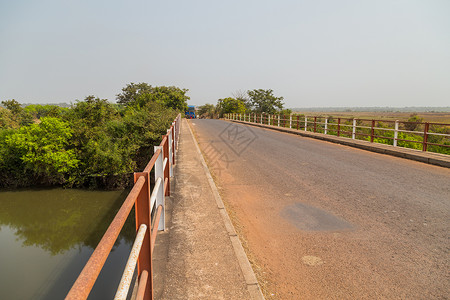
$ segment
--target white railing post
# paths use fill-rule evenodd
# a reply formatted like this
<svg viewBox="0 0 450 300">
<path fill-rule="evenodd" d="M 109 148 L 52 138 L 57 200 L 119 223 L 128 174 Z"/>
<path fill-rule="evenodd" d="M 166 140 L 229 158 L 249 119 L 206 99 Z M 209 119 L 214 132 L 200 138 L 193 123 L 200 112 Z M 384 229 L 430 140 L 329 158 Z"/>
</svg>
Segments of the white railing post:
<svg viewBox="0 0 450 300">
<path fill-rule="evenodd" d="M 353 119 L 352 134 L 352 139 L 355 139 L 356 133 L 356 119 Z"/>
<path fill-rule="evenodd" d="M 164 184 L 164 172 L 163 147 L 161 146 L 154 146 L 154 151 L 156 152 L 159 148 L 161 151 L 156 161 L 154 166 L 155 170 L 155 184 L 159 177 L 161 181 L 161 185 L 158 190 L 156 197 L 156 208 L 158 208 L 160 204 L 161 206 L 162 204 L 162 210 L 159 223 L 158 230 L 165 230 L 165 207 Z"/>
<path fill-rule="evenodd" d="M 395 122 L 394 134 L 394 138 L 393 145 L 395 147 L 397 146 L 398 134 L 399 121 L 397 119 Z"/>
<path fill-rule="evenodd" d="M 174 122 L 173 124 L 174 128 L 173 133 L 173 148 L 172 150 L 174 154 L 173 157 L 176 157 L 177 149 L 177 122 Z"/>
<path fill-rule="evenodd" d="M 172 141 L 173 137 L 172 136 L 172 131 L 170 128 L 167 133 L 168 133 L 168 139 L 169 157 L 169 176 L 172 177 L 173 177 L 173 156 Z"/>
<path fill-rule="evenodd" d="M 261 113 L 260 122 L 260 124 L 263 124 L 263 113 Z"/>
<path fill-rule="evenodd" d="M 280 125 L 280 115 L 278 115 L 278 128 Z"/>
<path fill-rule="evenodd" d="M 307 122 L 307 116 L 305 116 L 305 126 L 304 130 L 307 131 L 307 124 L 308 120 Z"/>
<path fill-rule="evenodd" d="M 290 117 L 289 128 L 292 128 L 292 114 L 290 114 Z"/>
<path fill-rule="evenodd" d="M 325 118 L 324 135 L 325 134 L 327 134 L 327 128 L 328 122 L 327 118 Z"/>
<path fill-rule="evenodd" d="M 268 114 L 268 125 L 270 125 L 270 114 Z"/>
</svg>

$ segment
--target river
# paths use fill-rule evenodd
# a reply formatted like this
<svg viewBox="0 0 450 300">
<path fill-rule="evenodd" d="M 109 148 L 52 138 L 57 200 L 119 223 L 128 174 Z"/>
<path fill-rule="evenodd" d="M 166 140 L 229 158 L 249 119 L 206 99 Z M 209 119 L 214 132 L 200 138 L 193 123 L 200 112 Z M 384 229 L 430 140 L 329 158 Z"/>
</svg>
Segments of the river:
<svg viewBox="0 0 450 300">
<path fill-rule="evenodd" d="M 122 191 L 93 191 L 70 189 L 49 189 L 29 190 L 0 191 L 0 299 L 63 299 L 76 279 L 118 210 L 127 193 Z M 90 295 L 88 299 L 113 299 L 135 235 L 133 212 L 132 211 Z"/>
</svg>

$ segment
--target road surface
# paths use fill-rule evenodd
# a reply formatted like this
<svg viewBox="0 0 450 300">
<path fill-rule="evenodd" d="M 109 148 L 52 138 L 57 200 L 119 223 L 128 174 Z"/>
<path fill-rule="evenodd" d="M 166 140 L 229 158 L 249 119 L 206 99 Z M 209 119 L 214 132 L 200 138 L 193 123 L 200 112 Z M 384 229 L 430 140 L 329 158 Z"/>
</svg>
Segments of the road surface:
<svg viewBox="0 0 450 300">
<path fill-rule="evenodd" d="M 192 120 L 191 125 L 233 220 L 268 297 L 280 299 L 446 299 L 450 297 L 449 252 L 450 198 L 450 169 L 430 165 L 294 135 L 217 120 Z"/>
</svg>

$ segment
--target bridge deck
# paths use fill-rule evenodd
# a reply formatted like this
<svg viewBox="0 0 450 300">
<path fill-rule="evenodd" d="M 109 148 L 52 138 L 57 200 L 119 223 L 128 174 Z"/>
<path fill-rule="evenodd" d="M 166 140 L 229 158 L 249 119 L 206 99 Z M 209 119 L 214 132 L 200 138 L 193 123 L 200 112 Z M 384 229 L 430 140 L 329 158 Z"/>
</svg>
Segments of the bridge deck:
<svg viewBox="0 0 450 300">
<path fill-rule="evenodd" d="M 240 233 L 245 239 L 253 261 L 260 267 L 257 274 L 265 280 L 264 288 L 279 299 L 439 299 L 448 298 L 450 287 L 448 246 L 450 222 L 450 169 L 328 142 L 220 120 L 191 120 L 192 124 L 225 203 L 231 211 Z"/>
</svg>

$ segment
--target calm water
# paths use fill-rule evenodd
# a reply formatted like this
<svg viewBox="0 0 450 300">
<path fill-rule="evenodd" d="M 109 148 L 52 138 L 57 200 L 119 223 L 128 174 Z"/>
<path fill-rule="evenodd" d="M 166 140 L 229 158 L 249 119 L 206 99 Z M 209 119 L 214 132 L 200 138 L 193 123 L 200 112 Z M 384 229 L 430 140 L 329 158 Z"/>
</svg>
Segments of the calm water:
<svg viewBox="0 0 450 300">
<path fill-rule="evenodd" d="M 126 196 L 125 192 L 52 189 L 44 190 L 0 191 L 0 299 L 63 299 L 76 279 L 109 225 Z M 116 243 L 88 299 L 111 299 L 114 295 L 134 239 L 134 221 L 129 218 Z"/>
</svg>

